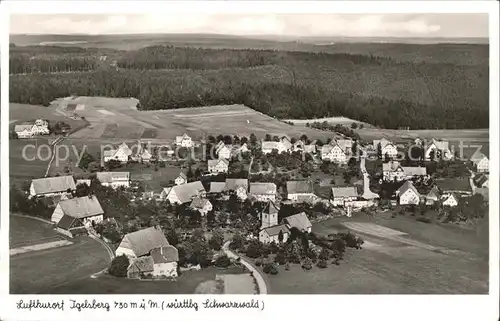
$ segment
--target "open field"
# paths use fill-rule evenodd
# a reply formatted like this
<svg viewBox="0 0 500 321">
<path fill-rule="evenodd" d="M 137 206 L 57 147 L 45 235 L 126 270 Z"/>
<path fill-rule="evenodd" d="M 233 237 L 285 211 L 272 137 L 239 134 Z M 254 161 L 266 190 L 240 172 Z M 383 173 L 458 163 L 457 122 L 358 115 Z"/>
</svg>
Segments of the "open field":
<svg viewBox="0 0 500 321">
<path fill-rule="evenodd" d="M 94 97 L 75 97 L 71 102 L 84 106 L 76 112 L 92 124 L 88 127 L 80 130 L 70 136 L 71 138 L 86 139 L 101 139 L 110 141 L 122 139 L 136 140 L 140 139 L 145 140 L 150 139 L 154 141 L 171 142 L 175 140 L 175 136 L 186 133 L 195 139 L 199 139 L 208 135 L 227 134 L 231 135 L 248 136 L 253 133 L 262 139 L 266 134 L 277 135 L 291 135 L 297 137 L 305 134 L 312 138 L 319 138 L 323 139 L 333 134 L 313 129 L 290 125 L 242 105 L 226 105 L 151 111 L 138 111 L 135 107 L 138 102 L 134 99 Z M 68 100 L 61 99 L 55 101 L 53 106 L 47 108 L 56 110 L 62 114 L 72 115 L 67 109 Z"/>
<path fill-rule="evenodd" d="M 313 225 L 313 232 L 326 235 L 332 233 L 348 230 L 349 223 L 355 228 L 354 233 L 366 240 L 362 250 L 347 249 L 345 259 L 338 266 L 330 265 L 324 270 L 315 266 L 309 271 L 303 271 L 300 266 L 294 264 L 289 272 L 281 268 L 278 275 L 269 277 L 272 294 L 288 294 L 292 293 L 311 294 L 442 294 L 460 293 L 479 294 L 488 293 L 488 229 L 486 221 L 472 231 L 450 225 L 427 224 L 415 221 L 415 217 L 402 217 L 390 218 L 390 213 L 385 213 L 371 219 L 359 216 L 351 219 L 344 217 L 328 220 Z M 404 235 L 394 235 L 399 233 L 407 233 Z"/>
<path fill-rule="evenodd" d="M 199 284 L 216 279 L 216 275 L 221 274 L 226 274 L 242 273 L 239 268 L 232 268 L 225 270 L 220 270 L 214 267 L 210 267 L 197 271 L 192 270 L 184 272 L 178 277 L 176 281 L 154 281 L 127 279 L 120 279 L 105 275 L 95 279 L 90 278 L 77 280 L 51 289 L 51 293 L 56 294 L 66 294 L 70 293 L 87 294 L 194 294 Z"/>
<path fill-rule="evenodd" d="M 13 103 L 9 103 L 9 122 L 11 126 L 26 121 L 34 120 L 40 118 L 48 120 L 51 124 L 61 121 L 66 123 L 71 126 L 72 129 L 79 128 L 85 125 L 85 122 L 82 120 L 77 120 L 69 118 L 66 114 L 61 113 L 55 108 L 36 105 L 32 105 Z"/>
<path fill-rule="evenodd" d="M 23 246 L 32 245 L 58 240 L 65 239 L 53 229 L 50 224 L 38 220 L 33 218 L 16 216 L 10 215 L 10 232 L 9 236 L 10 248 L 15 248 Z"/>
<path fill-rule="evenodd" d="M 27 252 L 10 257 L 10 293 L 21 294 L 50 293 L 53 287 L 72 281 L 88 277 L 92 274 L 100 271 L 108 265 L 110 260 L 108 253 L 102 245 L 89 237 L 85 236 L 77 239 L 71 239 L 75 244 L 37 251 Z M 49 225 L 34 219 L 25 217 L 10 216 L 10 236 L 11 248 L 32 244 L 38 244 L 56 240 L 57 238 L 62 239 Z"/>
<path fill-rule="evenodd" d="M 11 140 L 9 142 L 9 172 L 11 185 L 14 184 L 21 184 L 34 178 L 43 177 L 47 168 L 50 158 L 51 150 L 47 148 L 42 148 L 36 149 L 36 146 L 48 145 L 48 140 L 45 138 L 37 138 L 39 139 Z M 23 156 L 23 148 L 25 152 L 25 157 Z"/>
</svg>

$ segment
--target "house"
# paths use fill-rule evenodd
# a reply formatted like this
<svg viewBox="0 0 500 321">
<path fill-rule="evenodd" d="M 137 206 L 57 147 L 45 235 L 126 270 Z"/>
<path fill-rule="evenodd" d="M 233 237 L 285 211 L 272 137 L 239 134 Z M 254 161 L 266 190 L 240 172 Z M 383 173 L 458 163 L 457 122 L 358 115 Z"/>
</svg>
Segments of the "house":
<svg viewBox="0 0 500 321">
<path fill-rule="evenodd" d="M 189 148 L 194 146 L 192 145 L 194 145 L 191 137 L 186 134 L 181 135 L 183 136 L 177 136 L 176 139 L 176 144 L 177 146 Z"/>
<path fill-rule="evenodd" d="M 86 185 L 90 187 L 91 183 L 91 180 L 89 179 L 77 179 L 76 182 L 76 186 L 85 184 Z"/>
<path fill-rule="evenodd" d="M 260 214 L 261 225 L 261 229 L 277 225 L 278 223 L 278 215 L 279 209 L 275 204 L 274 202 L 270 201 L 266 204 L 266 205 L 263 210 Z"/>
<path fill-rule="evenodd" d="M 149 163 L 151 161 L 152 157 L 151 153 L 146 149 L 143 149 L 139 156 L 140 160 L 145 163 Z"/>
<path fill-rule="evenodd" d="M 480 152 L 476 152 L 470 159 L 474 166 L 476 171 L 480 173 L 485 173 L 489 172 L 489 160 L 487 156 Z"/>
<path fill-rule="evenodd" d="M 81 219 L 65 215 L 56 223 L 56 230 L 60 233 L 71 238 L 73 238 L 82 235 L 88 235 L 88 230 L 84 225 Z"/>
<path fill-rule="evenodd" d="M 393 158 L 397 156 L 398 153 L 396 145 L 390 141 L 384 138 L 380 139 L 382 140 L 373 140 L 373 146 L 374 150 L 378 152 L 378 146 L 380 146 L 381 150 L 381 154 L 383 158 L 387 155 L 389 158 Z"/>
<path fill-rule="evenodd" d="M 43 119 L 37 119 L 35 121 L 33 130 L 35 134 L 44 135 L 49 135 L 50 133 L 48 121 Z"/>
<path fill-rule="evenodd" d="M 432 205 L 440 199 L 440 193 L 439 189 L 435 184 L 428 193 L 425 198 L 426 205 Z"/>
<path fill-rule="evenodd" d="M 154 269 L 154 264 L 152 256 L 145 256 L 137 258 L 129 259 L 129 265 L 127 269 L 127 277 L 131 279 L 138 279 L 147 276 L 152 276 Z"/>
<path fill-rule="evenodd" d="M 303 150 L 304 153 L 315 154 L 317 150 L 316 149 L 316 145 L 314 144 L 310 144 L 308 145 L 304 145 Z"/>
<path fill-rule="evenodd" d="M 295 227 L 296 228 L 300 231 L 310 233 L 312 229 L 312 225 L 304 211 L 302 212 L 297 214 L 286 217 L 283 221 L 286 224 L 291 228 Z"/>
<path fill-rule="evenodd" d="M 175 184 L 178 185 L 186 184 L 188 182 L 187 175 L 182 172 L 181 171 L 179 175 L 175 180 Z"/>
<path fill-rule="evenodd" d="M 224 182 L 210 182 L 210 188 L 209 192 L 212 193 L 222 193 L 226 191 L 226 183 Z"/>
<path fill-rule="evenodd" d="M 179 259 L 178 250 L 174 246 L 170 245 L 166 245 L 164 246 L 158 247 L 151 250 L 151 256 L 153 260 L 153 271 L 152 273 L 153 277 L 178 277 L 177 268 Z"/>
<path fill-rule="evenodd" d="M 347 153 L 349 153 L 351 151 L 354 144 L 354 141 L 351 139 L 337 139 L 335 140 L 331 140 L 333 141 L 329 144 L 337 144 Z M 336 143 L 333 143 L 334 142 Z"/>
<path fill-rule="evenodd" d="M 40 197 L 42 196 L 47 197 L 51 196 L 64 194 L 72 192 L 76 190 L 75 182 L 73 176 L 60 176 L 56 177 L 50 177 L 35 179 L 32 180 L 30 187 L 30 197 Z"/>
<path fill-rule="evenodd" d="M 184 204 L 192 201 L 196 197 L 204 197 L 206 193 L 205 189 L 200 181 L 193 182 L 175 186 L 168 189 L 164 189 L 161 195 L 161 199 L 168 200 L 172 204 Z"/>
<path fill-rule="evenodd" d="M 270 141 L 262 141 L 261 144 L 261 149 L 263 154 L 268 154 L 273 152 L 273 150 L 275 150 L 280 154 L 287 151 L 286 147 L 285 147 L 281 141 L 280 142 Z"/>
<path fill-rule="evenodd" d="M 424 142 L 423 141 L 423 140 L 417 137 L 418 138 L 415 138 L 413 142 L 414 142 L 414 144 L 418 146 L 422 146 Z"/>
<path fill-rule="evenodd" d="M 130 187 L 130 173 L 128 172 L 97 172 L 96 175 L 97 179 L 98 179 L 102 186 L 106 186 L 111 187 L 114 189 L 121 187 L 128 188 Z"/>
<path fill-rule="evenodd" d="M 294 201 L 300 202 L 305 201 L 314 202 L 317 197 L 314 193 L 314 189 L 312 181 L 287 181 L 286 185 L 287 189 L 287 199 Z"/>
<path fill-rule="evenodd" d="M 229 168 L 229 160 L 222 158 L 220 159 L 212 160 L 208 160 L 207 163 L 209 172 L 214 174 L 219 173 L 227 173 Z"/>
<path fill-rule="evenodd" d="M 227 178 L 225 184 L 225 190 L 235 194 L 240 200 L 244 200 L 247 199 L 248 195 L 248 185 L 249 187 L 248 179 L 232 178 Z"/>
<path fill-rule="evenodd" d="M 396 195 L 399 199 L 399 204 L 402 205 L 413 205 L 411 204 L 418 205 L 420 202 L 420 194 L 414 186 L 410 181 L 406 181 L 396 192 Z"/>
<path fill-rule="evenodd" d="M 489 178 L 489 176 L 483 173 L 478 173 L 480 174 L 475 175 L 473 179 L 473 181 L 476 187 L 483 188 L 488 188 Z"/>
<path fill-rule="evenodd" d="M 126 163 L 129 161 L 129 157 L 132 155 L 132 151 L 124 141 L 117 149 L 108 150 L 104 150 L 103 154 L 103 158 L 104 162 L 109 162 L 110 160 L 114 160 L 118 161 L 122 163 Z"/>
<path fill-rule="evenodd" d="M 406 179 L 411 179 L 417 177 L 427 176 L 427 172 L 426 167 L 402 167 Z"/>
<path fill-rule="evenodd" d="M 170 192 L 172 188 L 173 187 L 164 187 L 161 192 L 159 197 L 161 200 L 165 200 L 167 196 Z"/>
<path fill-rule="evenodd" d="M 389 161 L 391 162 L 384 163 L 382 164 L 383 170 L 383 180 L 386 181 L 400 181 L 404 179 L 406 175 L 403 169 L 403 168 L 398 161 Z"/>
<path fill-rule="evenodd" d="M 135 258 L 141 257 L 150 254 L 153 249 L 169 245 L 168 241 L 163 232 L 159 227 L 150 227 L 145 229 L 139 230 L 125 235 L 122 240 L 115 252 L 116 256 L 125 255 L 130 259 Z"/>
<path fill-rule="evenodd" d="M 454 207 L 458 205 L 458 201 L 459 199 L 455 193 L 451 193 L 449 194 L 443 195 L 442 200 L 442 205 L 445 206 L 450 207 Z"/>
<path fill-rule="evenodd" d="M 305 143 L 301 140 L 296 141 L 293 145 L 293 151 L 296 152 L 303 152 L 304 150 Z"/>
<path fill-rule="evenodd" d="M 271 201 L 276 201 L 277 186 L 273 183 L 272 183 L 251 182 L 253 183 L 250 183 L 250 193 L 256 200 L 260 202 Z"/>
<path fill-rule="evenodd" d="M 333 187 L 332 190 L 332 205 L 335 206 L 347 206 L 354 201 L 358 199 L 358 192 L 356 187 Z"/>
<path fill-rule="evenodd" d="M 200 216 L 204 216 L 213 209 L 211 202 L 208 199 L 199 197 L 194 197 L 190 205 L 190 208 L 197 211 L 202 215 Z"/>
<path fill-rule="evenodd" d="M 217 154 L 219 159 L 229 159 L 231 158 L 232 150 L 232 146 L 230 145 L 222 144 L 221 146 L 216 149 L 216 154 Z"/>
<path fill-rule="evenodd" d="M 19 124 L 14 126 L 14 130 L 17 135 L 18 138 L 22 139 L 26 138 L 30 138 L 34 136 L 35 134 L 33 130 L 34 125 L 29 123 L 22 123 L 24 124 Z"/>
<path fill-rule="evenodd" d="M 440 154 L 442 159 L 444 160 L 448 160 L 452 158 L 452 156 L 451 152 L 449 148 L 449 142 L 445 141 L 440 141 L 433 139 L 424 147 L 425 152 L 424 153 L 425 160 L 430 161 L 433 153 L 435 158 L 436 157 Z"/>
<path fill-rule="evenodd" d="M 56 207 L 51 217 L 51 222 L 57 223 L 61 220 L 63 216 L 67 216 L 81 220 L 84 225 L 88 227 L 94 223 L 98 223 L 102 221 L 104 212 L 96 196 L 85 196 L 83 197 L 77 197 L 60 201 Z"/>
<path fill-rule="evenodd" d="M 322 146 L 321 153 L 321 157 L 323 161 L 328 161 L 336 163 L 343 164 L 347 163 L 348 159 L 348 155 L 346 151 L 342 149 L 340 145 L 333 143 L 333 145 L 331 144 L 326 144 Z"/>
<path fill-rule="evenodd" d="M 234 149 L 234 154 L 237 155 L 247 153 L 251 150 L 248 147 L 247 143 L 243 143 L 241 146 Z"/>
<path fill-rule="evenodd" d="M 279 243 L 280 234 L 280 232 L 283 237 L 282 242 L 286 242 L 289 236 L 290 236 L 290 232 L 289 227 L 285 224 L 279 224 L 281 225 L 276 225 L 262 229 L 259 234 L 259 241 L 265 244 L 272 243 Z"/>
</svg>

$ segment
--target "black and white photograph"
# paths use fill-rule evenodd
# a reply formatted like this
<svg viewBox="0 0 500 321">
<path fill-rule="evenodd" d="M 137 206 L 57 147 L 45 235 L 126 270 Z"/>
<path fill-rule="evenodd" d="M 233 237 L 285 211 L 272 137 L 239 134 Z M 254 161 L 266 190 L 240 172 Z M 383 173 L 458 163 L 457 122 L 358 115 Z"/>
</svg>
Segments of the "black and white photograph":
<svg viewBox="0 0 500 321">
<path fill-rule="evenodd" d="M 498 222 L 498 177 L 491 177 L 496 193 L 490 195 L 490 173 L 498 175 L 498 137 L 490 141 L 490 72 L 490 58 L 490 26 L 488 13 L 392 13 L 370 13 L 203 12 L 170 13 L 11 13 L 9 19 L 7 65 L 8 103 L 1 111 L 8 114 L 8 142 L 8 172 L 2 171 L 2 189 L 8 189 L 8 221 L 2 220 L 2 233 L 8 233 L 8 290 L 11 295 L 192 295 L 196 297 L 217 295 L 424 294 L 498 294 L 498 278 L 491 284 L 490 272 L 499 262 L 491 263 L 491 231 L 499 233 Z M 490 210 L 490 196 L 497 210 Z"/>
</svg>

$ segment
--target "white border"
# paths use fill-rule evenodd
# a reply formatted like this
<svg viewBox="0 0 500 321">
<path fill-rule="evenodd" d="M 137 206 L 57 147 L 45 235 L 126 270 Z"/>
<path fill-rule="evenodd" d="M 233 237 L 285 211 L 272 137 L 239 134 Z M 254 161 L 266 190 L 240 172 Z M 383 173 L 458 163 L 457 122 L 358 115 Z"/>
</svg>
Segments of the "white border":
<svg viewBox="0 0 500 321">
<path fill-rule="evenodd" d="M 494 1 L 406 1 L 328 2 L 324 1 L 306 2 L 294 2 L 282 1 L 270 2 L 254 1 L 180 2 L 86 1 L 19 1 L 6 3 L 2 0 L 1 7 L 2 74 L 1 153 L 1 214 L 0 290 L 2 294 L 0 301 L 0 320 L 34 320 L 103 319 L 137 320 L 149 317 L 168 318 L 200 317 L 206 320 L 229 318 L 247 319 L 264 318 L 274 320 L 304 318 L 304 314 L 322 318 L 337 318 L 399 320 L 445 319 L 458 320 L 497 320 L 499 301 L 499 223 L 498 212 L 499 178 L 499 137 L 498 58 L 499 54 L 498 41 L 498 3 Z M 271 12 L 294 13 L 454 13 L 490 13 L 490 157 L 491 161 L 490 200 L 490 264 L 489 295 L 445 296 L 416 295 L 396 296 L 382 295 L 376 296 L 316 295 L 311 297 L 302 295 L 257 297 L 266 303 L 264 312 L 248 310 L 212 310 L 202 315 L 181 310 L 156 314 L 145 311 L 122 310 L 111 313 L 97 313 L 92 311 L 79 313 L 48 311 L 38 311 L 30 314 L 22 313 L 13 309 L 16 296 L 8 296 L 8 231 L 9 221 L 8 210 L 9 188 L 8 165 L 8 58 L 6 53 L 8 46 L 8 18 L 6 10 L 12 13 L 141 13 L 167 11 L 171 12 L 236 13 L 260 13 Z M 141 300 L 143 296 L 97 296 L 98 300 Z M 92 297 L 76 295 L 61 297 L 83 299 Z M 147 296 L 146 300 L 155 297 L 159 300 L 169 296 Z M 229 296 L 218 296 L 219 299 L 229 299 Z M 62 296 L 50 296 L 56 300 Z M 202 297 L 196 296 L 197 301 L 201 301 Z"/>
</svg>

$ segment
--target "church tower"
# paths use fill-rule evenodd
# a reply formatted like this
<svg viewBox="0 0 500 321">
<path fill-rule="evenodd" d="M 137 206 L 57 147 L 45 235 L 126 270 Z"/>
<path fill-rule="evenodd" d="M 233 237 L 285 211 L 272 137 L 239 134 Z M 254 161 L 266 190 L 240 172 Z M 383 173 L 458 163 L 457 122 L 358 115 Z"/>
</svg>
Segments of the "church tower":
<svg viewBox="0 0 500 321">
<path fill-rule="evenodd" d="M 261 229 L 262 229 L 273 226 L 278 225 L 278 212 L 279 210 L 273 202 L 269 201 L 267 205 L 265 207 L 261 214 Z"/>
</svg>

